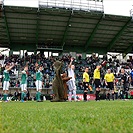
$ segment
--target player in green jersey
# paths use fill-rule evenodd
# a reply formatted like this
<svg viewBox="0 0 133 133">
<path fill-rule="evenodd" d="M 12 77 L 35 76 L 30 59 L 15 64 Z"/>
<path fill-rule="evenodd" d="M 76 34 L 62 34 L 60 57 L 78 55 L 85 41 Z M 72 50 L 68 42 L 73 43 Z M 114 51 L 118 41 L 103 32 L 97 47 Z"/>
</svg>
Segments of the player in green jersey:
<svg viewBox="0 0 133 133">
<path fill-rule="evenodd" d="M 27 76 L 28 66 L 25 66 L 23 72 L 22 70 L 21 83 L 21 100 L 23 103 L 26 97 L 27 87 Z"/>
<path fill-rule="evenodd" d="M 8 62 L 5 66 L 5 69 L 3 75 L 3 92 L 4 92 L 3 96 L 3 100 L 6 102 L 7 102 L 7 98 L 8 94 L 9 86 L 10 77 L 9 72 L 15 65 L 14 64 L 10 65 Z"/>
<path fill-rule="evenodd" d="M 41 101 L 41 96 L 42 86 L 42 82 L 43 76 L 42 71 L 43 67 L 41 66 L 40 65 L 36 71 L 36 83 L 35 81 L 36 87 L 36 91 L 37 89 L 36 96 L 36 101 L 39 102 Z"/>
</svg>

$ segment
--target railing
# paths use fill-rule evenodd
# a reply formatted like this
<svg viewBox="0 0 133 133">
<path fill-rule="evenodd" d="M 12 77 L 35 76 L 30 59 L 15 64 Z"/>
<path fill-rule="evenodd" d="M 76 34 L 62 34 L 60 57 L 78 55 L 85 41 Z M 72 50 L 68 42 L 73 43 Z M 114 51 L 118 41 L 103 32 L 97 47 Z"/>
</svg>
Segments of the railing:
<svg viewBox="0 0 133 133">
<path fill-rule="evenodd" d="M 62 46 L 50 46 L 38 45 L 37 48 L 39 51 L 40 49 L 47 50 L 51 50 L 54 51 L 52 50 L 58 51 L 62 51 L 63 50 Z"/>
<path fill-rule="evenodd" d="M 39 2 L 39 7 L 42 8 L 62 8 L 75 10 L 79 10 L 88 11 L 88 12 L 93 11 L 104 12 L 104 10 L 103 1 L 101 0 L 83 0 L 85 1 L 81 0 L 42 0 L 40 1 Z"/>
</svg>

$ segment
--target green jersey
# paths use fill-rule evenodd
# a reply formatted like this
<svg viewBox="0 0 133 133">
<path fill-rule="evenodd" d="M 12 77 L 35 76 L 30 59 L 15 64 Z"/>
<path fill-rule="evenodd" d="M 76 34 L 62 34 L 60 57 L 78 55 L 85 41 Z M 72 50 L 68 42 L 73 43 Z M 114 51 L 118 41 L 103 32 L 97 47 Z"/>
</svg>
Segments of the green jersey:
<svg viewBox="0 0 133 133">
<path fill-rule="evenodd" d="M 36 72 L 36 80 L 38 80 L 42 81 L 42 79 L 43 75 L 41 71 L 37 71 L 39 72 Z"/>
<path fill-rule="evenodd" d="M 27 76 L 26 71 L 23 70 L 22 73 L 21 80 L 21 84 L 27 84 Z"/>
<path fill-rule="evenodd" d="M 10 79 L 9 72 L 6 70 L 4 70 L 4 73 L 3 78 L 4 76 L 3 81 L 10 81 Z"/>
</svg>

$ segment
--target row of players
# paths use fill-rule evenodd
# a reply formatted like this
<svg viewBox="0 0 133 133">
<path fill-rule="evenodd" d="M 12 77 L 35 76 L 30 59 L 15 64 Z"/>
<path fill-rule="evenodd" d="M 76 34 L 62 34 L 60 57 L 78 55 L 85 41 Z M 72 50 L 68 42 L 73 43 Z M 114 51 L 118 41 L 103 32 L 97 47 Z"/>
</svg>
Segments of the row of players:
<svg viewBox="0 0 133 133">
<path fill-rule="evenodd" d="M 71 101 L 72 95 L 73 93 L 74 97 L 74 101 L 77 101 L 76 96 L 76 92 L 75 75 L 74 71 L 75 67 L 73 64 L 73 58 L 71 58 L 71 60 L 68 66 L 68 70 L 67 74 L 70 79 L 67 83 L 69 91 L 69 95 L 68 100 Z M 42 82 L 43 76 L 42 72 L 43 68 L 40 64 L 40 67 L 37 63 L 35 64 L 36 68 L 36 83 L 35 81 L 36 87 L 36 91 L 37 89 L 36 95 L 36 99 L 37 101 L 41 101 L 41 92 L 43 83 Z M 14 66 L 16 64 L 10 65 L 11 64 L 6 64 L 4 72 L 4 76 L 3 89 L 4 93 L 3 96 L 4 96 L 3 100 L 6 101 L 7 101 L 8 91 L 9 87 L 9 83 L 10 79 L 9 72 Z M 96 90 L 95 94 L 96 98 L 96 102 L 98 100 L 100 100 L 99 95 L 101 89 L 100 76 L 100 70 L 102 66 L 105 62 L 101 65 L 97 66 L 95 70 L 94 71 L 94 75 L 93 77 Z M 107 72 L 104 77 L 105 83 L 108 89 L 109 88 L 111 91 L 113 101 L 114 99 L 114 90 L 115 78 L 113 72 L 112 74 L 110 69 L 108 69 Z M 21 92 L 22 90 L 21 97 L 21 101 L 24 102 L 24 98 L 25 98 L 27 90 L 27 76 L 28 66 L 25 66 L 23 72 L 22 70 L 21 85 Z M 89 82 L 90 78 L 88 73 L 89 69 L 90 68 L 86 67 L 84 72 L 83 75 L 83 85 L 84 91 L 83 98 L 84 96 L 84 101 L 87 101 L 87 93 L 89 88 L 90 90 Z M 124 93 L 125 95 L 128 85 L 126 84 L 130 82 L 128 81 L 132 81 L 133 73 L 132 74 L 131 79 L 127 77 L 127 75 L 124 69 L 122 67 L 121 72 L 121 81 L 123 85 L 123 93 L 122 97 L 124 98 Z M 91 89 L 90 91 L 92 91 Z M 65 97 L 64 99 L 66 99 Z"/>
<path fill-rule="evenodd" d="M 7 99 L 9 87 L 10 84 L 9 83 L 10 79 L 9 72 L 15 65 L 15 64 L 10 65 L 8 62 L 5 66 L 5 69 L 3 75 L 3 92 L 4 90 L 3 99 L 6 103 L 7 101 Z M 36 99 L 37 101 L 41 101 L 41 97 L 42 83 L 43 76 L 42 72 L 43 68 L 40 64 L 40 67 L 36 62 L 36 81 L 35 85 L 36 83 L 36 88 L 37 92 L 36 95 Z M 21 81 L 21 101 L 24 102 L 26 96 L 27 90 L 27 76 L 28 66 L 25 66 L 22 72 Z"/>
</svg>

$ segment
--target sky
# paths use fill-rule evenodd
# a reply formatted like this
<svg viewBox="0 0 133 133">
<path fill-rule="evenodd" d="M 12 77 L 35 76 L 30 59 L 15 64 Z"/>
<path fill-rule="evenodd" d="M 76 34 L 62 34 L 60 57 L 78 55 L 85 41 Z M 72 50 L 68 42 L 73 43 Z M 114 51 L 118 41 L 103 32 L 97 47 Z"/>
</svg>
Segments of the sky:
<svg viewBox="0 0 133 133">
<path fill-rule="evenodd" d="M 106 14 L 112 14 L 119 15 L 130 16 L 130 10 L 133 9 L 133 5 L 132 7 L 133 4 L 133 0 L 104 0 L 104 10 Z"/>
<path fill-rule="evenodd" d="M 103 0 L 104 6 L 104 13 L 107 14 L 113 14 L 117 15 L 130 16 L 130 10 L 133 9 L 133 0 Z M 37 7 L 38 5 L 38 0 L 23 0 L 23 3 L 22 0 L 4 0 L 6 5 L 11 5 L 20 6 L 24 6 Z M 80 0 L 72 0 L 75 1 L 82 1 Z M 88 1 L 86 0 L 81 0 L 84 1 Z M 68 1 L 70 0 L 65 0 Z M 42 1 L 44 1 L 42 0 L 40 0 Z M 47 0 L 44 0 L 45 1 Z"/>
</svg>

